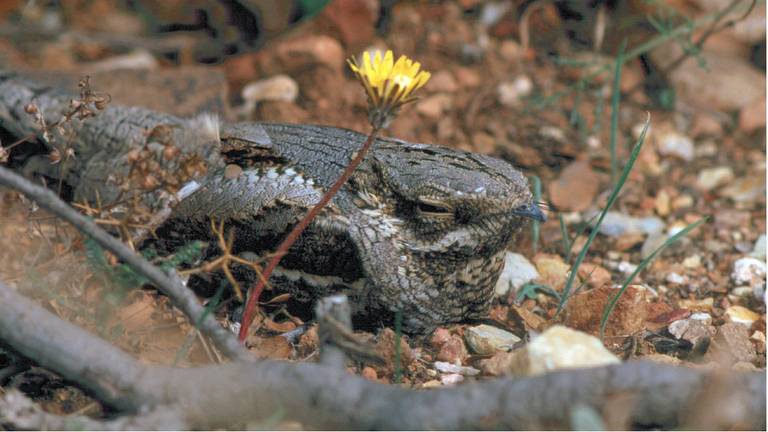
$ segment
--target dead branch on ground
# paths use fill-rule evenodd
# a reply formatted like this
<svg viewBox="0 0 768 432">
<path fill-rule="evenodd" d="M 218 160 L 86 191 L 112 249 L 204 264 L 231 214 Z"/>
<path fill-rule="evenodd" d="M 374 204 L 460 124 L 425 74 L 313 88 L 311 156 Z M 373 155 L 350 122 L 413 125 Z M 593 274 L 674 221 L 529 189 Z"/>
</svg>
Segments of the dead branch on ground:
<svg viewBox="0 0 768 432">
<path fill-rule="evenodd" d="M 184 423 L 193 428 L 217 428 L 236 427 L 270 418 L 278 411 L 310 428 L 394 429 L 489 429 L 569 428 L 571 410 L 578 406 L 590 406 L 599 411 L 616 397 L 630 397 L 632 424 L 666 428 L 679 427 L 699 395 L 711 390 L 708 384 L 717 373 L 644 362 L 635 362 L 589 369 L 563 371 L 526 378 L 493 380 L 433 391 L 417 391 L 374 383 L 336 368 L 313 364 L 293 364 L 286 362 L 240 362 L 183 369 L 179 368 L 145 366 L 110 344 L 57 317 L 0 282 L 0 338 L 20 353 L 90 390 L 102 401 L 127 413 L 168 408 L 178 410 Z M 766 385 L 764 372 L 731 374 L 728 382 L 732 390 L 721 406 L 732 407 L 726 415 L 740 427 L 765 429 Z"/>
</svg>

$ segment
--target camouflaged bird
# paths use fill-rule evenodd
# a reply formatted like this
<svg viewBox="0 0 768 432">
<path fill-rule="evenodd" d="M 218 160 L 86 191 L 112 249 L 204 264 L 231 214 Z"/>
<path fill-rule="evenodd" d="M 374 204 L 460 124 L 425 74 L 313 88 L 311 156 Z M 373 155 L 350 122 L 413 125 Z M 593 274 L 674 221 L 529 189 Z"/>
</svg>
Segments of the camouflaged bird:
<svg viewBox="0 0 768 432">
<path fill-rule="evenodd" d="M 369 155 L 347 183 L 291 248 L 269 281 L 276 290 L 290 292 L 296 299 L 309 301 L 338 291 L 348 293 L 357 312 L 376 316 L 401 311 L 406 330 L 421 333 L 442 324 L 486 316 L 503 263 L 503 255 L 526 218 L 543 219 L 522 173 L 507 163 L 495 158 L 427 144 L 415 144 L 393 139 L 378 139 Z M 162 194 L 148 195 L 170 213 L 156 231 L 158 238 L 151 243 L 167 254 L 195 239 L 211 240 L 206 259 L 219 254 L 210 229 L 210 218 L 224 222 L 227 230 L 235 229 L 233 252 L 249 259 L 268 255 L 337 177 L 367 136 L 347 130 L 322 126 L 248 123 L 222 126 L 207 120 L 187 120 L 134 107 L 108 106 L 98 117 L 75 123 L 76 157 L 73 167 L 62 174 L 45 164 L 45 177 L 61 177 L 74 192 L 75 198 L 90 199 L 117 195 L 107 179 L 126 170 L 129 151 L 147 140 L 147 132 L 162 126 L 169 130 L 185 154 L 199 153 L 209 166 L 208 173 L 185 184 L 172 201 Z M 41 111 L 55 113 L 67 107 L 72 97 L 47 87 L 36 87 L 10 74 L 0 74 L 0 127 L 15 136 L 40 133 L 22 109 L 33 96 Z M 239 166 L 235 176 L 225 166 Z"/>
</svg>

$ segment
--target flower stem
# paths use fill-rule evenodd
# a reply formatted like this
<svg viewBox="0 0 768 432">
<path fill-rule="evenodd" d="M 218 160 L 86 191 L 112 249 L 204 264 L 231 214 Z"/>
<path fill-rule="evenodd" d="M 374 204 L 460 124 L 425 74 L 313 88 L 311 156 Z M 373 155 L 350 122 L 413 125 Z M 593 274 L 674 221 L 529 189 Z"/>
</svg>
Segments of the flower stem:
<svg viewBox="0 0 768 432">
<path fill-rule="evenodd" d="M 274 255 L 270 260 L 254 288 L 250 290 L 247 300 L 239 333 L 239 341 L 244 342 L 249 328 L 254 318 L 257 303 L 266 283 L 282 258 L 299 237 L 309 224 L 332 199 L 346 182 L 364 159 L 373 144 L 380 129 L 375 126 L 363 144 L 347 167 L 336 181 L 328 190 L 321 199 L 291 231 L 278 247 Z"/>
</svg>

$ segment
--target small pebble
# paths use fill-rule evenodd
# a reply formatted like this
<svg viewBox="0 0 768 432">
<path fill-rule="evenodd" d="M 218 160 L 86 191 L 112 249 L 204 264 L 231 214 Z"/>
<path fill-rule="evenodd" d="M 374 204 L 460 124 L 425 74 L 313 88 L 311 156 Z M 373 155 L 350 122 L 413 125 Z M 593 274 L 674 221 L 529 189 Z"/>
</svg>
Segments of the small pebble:
<svg viewBox="0 0 768 432">
<path fill-rule="evenodd" d="M 455 374 L 459 374 L 467 376 L 474 376 L 479 374 L 481 370 L 471 367 L 461 366 L 446 362 L 437 361 L 433 364 L 435 365 L 435 369 L 442 373 Z"/>
<path fill-rule="evenodd" d="M 697 181 L 697 186 L 704 191 L 709 191 L 729 183 L 734 180 L 734 172 L 730 167 L 724 166 L 719 167 L 703 169 L 699 174 Z"/>
<path fill-rule="evenodd" d="M 619 359 L 604 347 L 601 341 L 597 337 L 559 325 L 555 325 L 532 340 L 524 350 L 527 354 L 529 362 L 527 374 L 537 374 L 564 368 L 581 368 L 620 363 Z"/>
<path fill-rule="evenodd" d="M 441 346 L 437 356 L 438 360 L 460 365 L 469 355 L 463 340 L 459 336 L 451 335 L 447 341 Z"/>
<path fill-rule="evenodd" d="M 497 296 L 502 297 L 508 295 L 510 290 L 514 293 L 527 283 L 536 279 L 540 276 L 535 267 L 525 256 L 516 253 L 506 252 L 503 270 L 495 286 L 495 292 Z"/>
<path fill-rule="evenodd" d="M 669 131 L 658 137 L 658 151 L 660 155 L 676 157 L 688 162 L 692 161 L 694 159 L 695 149 L 692 139 L 675 131 Z"/>
<path fill-rule="evenodd" d="M 670 272 L 666 277 L 665 280 L 669 283 L 678 285 L 682 285 L 686 283 L 687 282 L 687 278 L 686 277 L 674 272 Z"/>
<path fill-rule="evenodd" d="M 765 177 L 754 175 L 737 179 L 732 182 L 727 186 L 723 188 L 719 191 L 719 195 L 730 199 L 736 202 L 752 203 L 765 195 L 766 188 Z"/>
<path fill-rule="evenodd" d="M 741 306 L 736 305 L 730 307 L 726 309 L 725 314 L 729 321 L 735 323 L 742 324 L 749 327 L 756 321 L 760 319 L 760 315 L 746 308 Z"/>
<path fill-rule="evenodd" d="M 709 313 L 701 312 L 696 312 L 698 313 L 694 313 L 688 318 L 690 319 L 699 321 L 709 326 L 712 322 L 712 317 Z"/>
<path fill-rule="evenodd" d="M 453 104 L 453 99 L 450 94 L 442 93 L 438 93 L 423 99 L 417 102 L 415 108 L 418 113 L 430 119 L 436 119 L 443 115 L 443 113 L 449 110 Z"/>
<path fill-rule="evenodd" d="M 764 261 L 766 260 L 766 235 L 762 234 L 756 241 L 754 245 L 753 250 L 750 255 L 751 256 L 759 260 Z"/>
<path fill-rule="evenodd" d="M 668 332 L 676 338 L 690 342 L 693 346 L 692 351 L 702 354 L 707 347 L 711 338 L 715 333 L 715 329 L 710 324 L 703 320 L 697 320 L 690 318 L 675 321 L 669 324 L 668 328 Z"/>
<path fill-rule="evenodd" d="M 743 286 L 739 287 L 736 287 L 731 290 L 731 294 L 737 297 L 744 297 L 751 296 L 753 293 L 753 288 L 748 286 Z"/>
<path fill-rule="evenodd" d="M 470 348 L 476 353 L 482 355 L 491 355 L 498 351 L 510 351 L 515 344 L 521 341 L 519 337 L 507 331 L 487 325 L 483 324 L 474 327 L 470 327 L 465 330 L 465 337 Z"/>
<path fill-rule="evenodd" d="M 626 274 L 630 274 L 632 273 L 637 269 L 637 265 L 630 263 L 626 261 L 622 261 L 618 264 L 617 269 L 621 272 Z"/>
<path fill-rule="evenodd" d="M 752 363 L 757 359 L 757 355 L 754 345 L 750 339 L 750 336 L 746 326 L 732 322 L 728 322 L 718 327 L 715 337 L 714 335 L 711 345 L 707 353 L 707 357 L 712 360 L 728 365 L 742 361 Z"/>
<path fill-rule="evenodd" d="M 660 218 L 652 216 L 652 217 L 639 218 L 627 215 L 622 213 L 609 211 L 606 215 L 600 227 L 600 233 L 612 237 L 619 237 L 624 234 L 629 233 L 640 233 L 647 234 L 658 233 L 664 229 L 664 223 Z M 593 219 L 594 224 L 597 219 Z"/>
<path fill-rule="evenodd" d="M 440 381 L 444 386 L 452 386 L 460 383 L 464 381 L 464 376 L 460 374 L 447 374 L 441 376 Z"/>
<path fill-rule="evenodd" d="M 377 380 L 378 378 L 376 370 L 369 366 L 367 366 L 363 368 L 361 375 L 365 378 L 370 380 L 373 381 Z"/>
<path fill-rule="evenodd" d="M 687 257 L 683 260 L 682 265 L 686 268 L 691 269 L 695 269 L 701 267 L 702 263 L 701 262 L 701 256 L 699 255 L 693 255 L 689 257 Z"/>
<path fill-rule="evenodd" d="M 738 259 L 734 264 L 731 276 L 732 280 L 738 285 L 742 285 L 749 284 L 750 286 L 763 285 L 765 281 L 766 271 L 766 265 L 764 261 L 751 257 L 746 257 Z"/>
<path fill-rule="evenodd" d="M 298 84 L 289 76 L 280 74 L 275 76 L 247 84 L 243 89 L 241 94 L 243 99 L 247 102 L 255 103 L 261 101 L 279 101 L 294 102 L 298 96 L 299 90 Z"/>
<path fill-rule="evenodd" d="M 498 102 L 505 106 L 512 107 L 519 105 L 522 100 L 532 92 L 533 88 L 533 84 L 529 77 L 523 75 L 516 78 L 510 82 L 503 82 L 497 85 Z"/>
<path fill-rule="evenodd" d="M 672 208 L 676 210 L 681 209 L 689 208 L 693 206 L 694 202 L 694 198 L 690 195 L 686 194 L 682 194 L 674 199 L 672 202 Z"/>
</svg>

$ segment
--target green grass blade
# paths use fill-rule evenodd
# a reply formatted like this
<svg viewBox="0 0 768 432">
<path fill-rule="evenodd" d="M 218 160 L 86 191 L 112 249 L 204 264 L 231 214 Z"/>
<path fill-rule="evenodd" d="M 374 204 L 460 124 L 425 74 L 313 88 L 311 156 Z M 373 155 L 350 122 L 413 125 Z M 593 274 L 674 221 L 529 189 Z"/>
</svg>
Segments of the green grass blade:
<svg viewBox="0 0 768 432">
<path fill-rule="evenodd" d="M 589 226 L 590 226 L 592 222 L 600 214 L 595 214 L 584 223 L 582 223 L 580 227 L 578 227 L 575 234 L 573 238 L 569 240 L 569 249 L 567 252 L 565 262 L 568 263 L 571 261 L 572 251 L 572 247 L 576 242 L 584 233 Z"/>
<path fill-rule="evenodd" d="M 532 225 L 532 240 L 533 252 L 535 255 L 538 251 L 538 247 L 540 238 L 540 222 L 537 220 L 533 220 Z M 531 176 L 531 181 L 533 185 L 533 199 L 537 206 L 540 201 L 542 193 L 542 188 L 541 181 L 539 177 L 534 175 L 535 176 Z"/>
<path fill-rule="evenodd" d="M 620 45 L 615 62 L 615 66 L 614 79 L 612 88 L 611 105 L 610 142 L 611 170 L 611 183 L 615 185 L 616 180 L 618 173 L 618 162 L 616 149 L 618 140 L 617 137 L 619 113 L 619 109 L 621 93 L 620 82 L 621 84 L 621 74 L 624 61 L 624 53 L 628 39 L 625 38 Z"/>
<path fill-rule="evenodd" d="M 576 259 L 566 282 L 556 314 L 561 312 L 568 300 L 571 289 L 578 270 L 599 230 L 605 216 L 616 200 L 631 171 L 643 145 L 648 128 L 650 124 L 650 114 L 649 114 L 639 138 L 633 149 L 629 159 L 609 198 L 587 240 Z"/>
<path fill-rule="evenodd" d="M 736 7 L 740 5 L 740 2 L 731 2 L 729 6 L 723 9 L 704 16 L 695 20 L 684 23 L 654 37 L 645 42 L 640 44 L 633 48 L 624 55 L 624 63 L 629 62 L 676 38 L 689 36 L 697 29 L 712 23 L 731 13 Z M 580 79 L 576 84 L 549 96 L 531 100 L 532 104 L 539 109 L 547 107 L 564 96 L 569 94 L 576 90 L 579 85 L 585 85 L 590 83 L 599 76 L 609 70 L 610 65 L 606 65 L 598 68 Z"/>
<path fill-rule="evenodd" d="M 563 249 L 563 256 L 569 257 L 570 255 L 571 244 L 568 232 L 562 214 L 558 214 L 561 235 L 562 239 Z M 569 258 L 565 260 L 569 262 Z"/>
<path fill-rule="evenodd" d="M 710 218 L 707 216 L 689 225 L 679 232 L 669 238 L 660 246 L 644 259 L 640 263 L 633 273 L 626 279 L 619 291 L 610 301 L 604 310 L 600 326 L 600 336 L 603 340 L 605 330 L 608 320 L 618 301 L 630 284 L 639 273 L 646 268 L 657 255 L 667 247 L 680 240 L 690 232 Z"/>
</svg>

